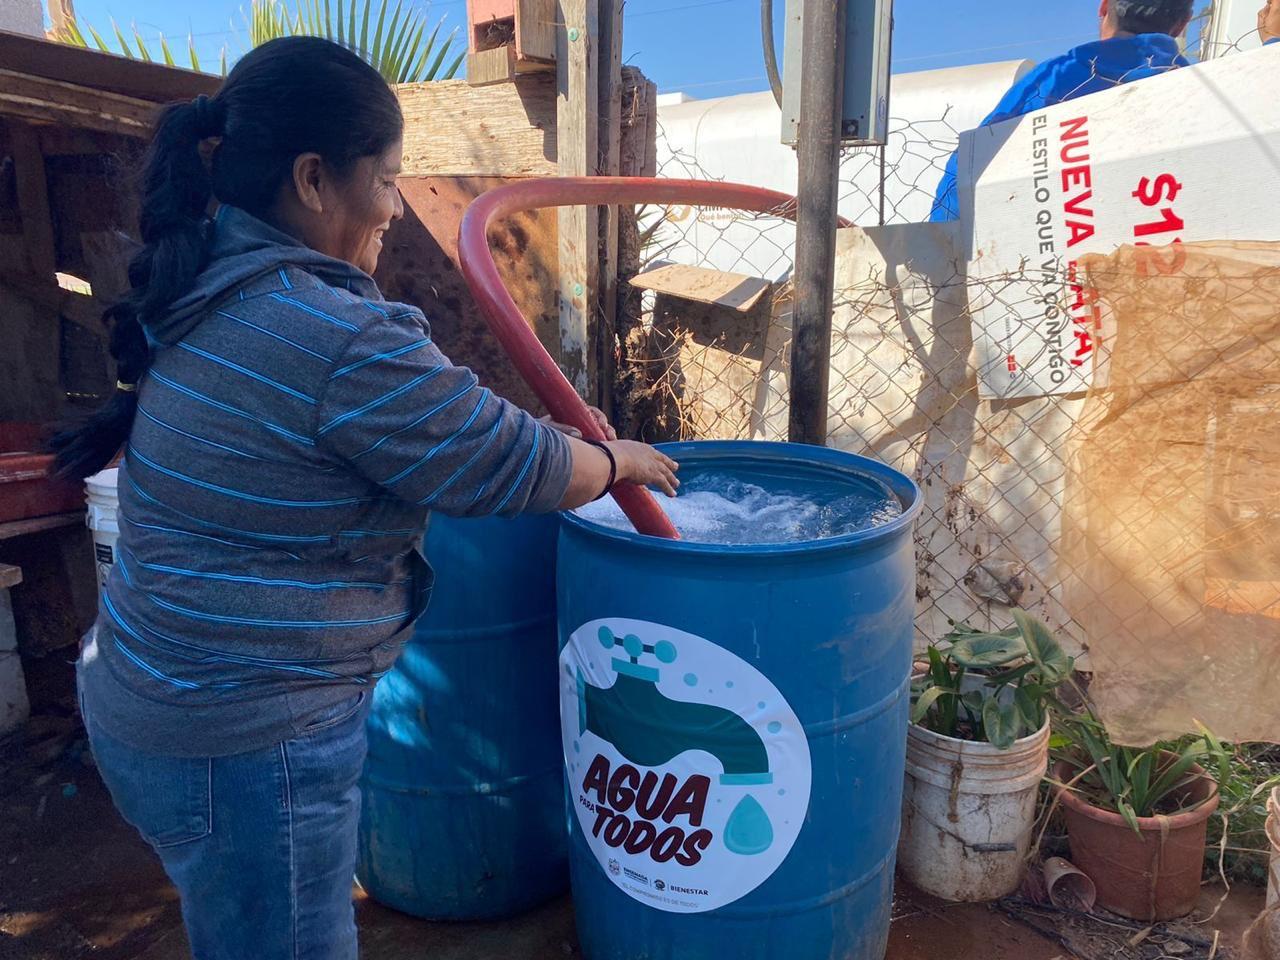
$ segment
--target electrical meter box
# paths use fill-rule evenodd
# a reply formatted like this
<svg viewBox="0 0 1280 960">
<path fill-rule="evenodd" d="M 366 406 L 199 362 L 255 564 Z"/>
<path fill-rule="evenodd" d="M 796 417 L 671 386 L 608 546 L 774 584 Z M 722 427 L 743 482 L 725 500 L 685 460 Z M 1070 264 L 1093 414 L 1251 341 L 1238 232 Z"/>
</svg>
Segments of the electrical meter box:
<svg viewBox="0 0 1280 960">
<path fill-rule="evenodd" d="M 884 145 L 887 135 L 889 99 L 892 20 L 892 0 L 846 0 L 844 94 L 841 138 L 844 143 L 858 145 Z M 786 20 L 783 63 L 782 143 L 794 146 L 797 141 L 803 65 L 803 9 L 805 0 L 786 0 Z"/>
</svg>

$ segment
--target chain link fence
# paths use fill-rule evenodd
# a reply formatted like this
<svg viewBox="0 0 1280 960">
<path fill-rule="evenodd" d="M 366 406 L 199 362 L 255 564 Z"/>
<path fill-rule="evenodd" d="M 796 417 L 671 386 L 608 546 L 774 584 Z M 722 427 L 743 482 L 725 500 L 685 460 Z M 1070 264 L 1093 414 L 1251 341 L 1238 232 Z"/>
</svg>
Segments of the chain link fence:
<svg viewBox="0 0 1280 960">
<path fill-rule="evenodd" d="M 829 445 L 880 459 L 913 477 L 924 491 L 925 507 L 916 533 L 918 642 L 940 638 L 953 620 L 997 629 L 1009 625 L 1011 606 L 1027 608 L 1061 632 L 1075 652 L 1088 656 L 1089 633 L 1064 602 L 1069 580 L 1077 576 L 1061 550 L 1068 485 L 1087 392 L 995 400 L 980 391 L 973 314 L 1052 315 L 1061 340 L 1091 345 L 1109 319 L 1074 261 L 1061 258 L 1011 271 L 981 273 L 968 268 L 959 223 L 926 223 L 943 170 L 959 139 L 944 109 L 935 119 L 894 119 L 886 147 L 847 150 L 842 163 L 841 213 L 865 229 L 841 231 L 836 267 L 829 396 Z M 632 435 L 651 441 L 683 439 L 787 439 L 790 277 L 795 225 L 776 218 L 727 210 L 649 209 L 639 211 L 641 270 L 672 262 L 766 280 L 769 286 L 756 303 L 728 306 L 660 285 L 636 296 L 621 329 L 619 417 Z M 659 124 L 659 176 L 715 180 L 693 154 Z"/>
</svg>

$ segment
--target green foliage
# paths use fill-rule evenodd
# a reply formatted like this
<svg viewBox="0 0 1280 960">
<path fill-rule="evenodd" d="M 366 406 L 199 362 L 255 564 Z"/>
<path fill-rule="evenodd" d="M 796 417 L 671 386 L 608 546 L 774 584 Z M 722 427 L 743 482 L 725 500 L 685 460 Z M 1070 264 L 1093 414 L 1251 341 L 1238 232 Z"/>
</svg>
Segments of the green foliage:
<svg viewBox="0 0 1280 960">
<path fill-rule="evenodd" d="M 391 83 L 410 83 L 454 78 L 464 61 L 465 51 L 450 57 L 457 30 L 441 38 L 442 20 L 431 26 L 427 14 L 402 0 L 291 0 L 253 0 L 246 21 L 249 45 L 255 47 L 278 37 L 302 35 L 324 37 L 358 53 Z M 112 20 L 113 45 L 91 26 L 83 28 L 74 20 L 57 39 L 65 43 L 150 62 L 160 60 L 171 67 L 177 65 L 169 44 L 162 34 L 155 43 L 158 55 L 135 27 L 131 28 L 132 39 Z M 188 37 L 186 66 L 198 71 L 203 69 L 192 38 Z M 227 72 L 227 54 L 225 46 L 221 55 L 220 72 Z"/>
<path fill-rule="evenodd" d="M 1014 610 L 1015 626 L 999 632 L 979 631 L 958 623 L 940 645 L 929 646 L 927 670 L 913 681 L 911 721 L 943 736 L 986 742 L 1007 751 L 1015 741 L 1042 728 L 1047 717 L 1047 706 L 1056 702 L 1055 691 L 1071 674 L 1075 664 L 1043 623 L 1021 610 Z"/>
<path fill-rule="evenodd" d="M 303 35 L 324 37 L 358 53 L 391 83 L 408 83 L 453 78 L 466 58 L 464 51 L 445 63 L 456 36 L 456 30 L 441 40 L 442 21 L 431 27 L 427 15 L 399 0 L 345 0 L 293 0 L 292 9 L 282 0 L 253 0 L 249 18 L 250 43 L 256 46 L 281 36 Z"/>
<path fill-rule="evenodd" d="M 1271 843 L 1266 833 L 1267 801 L 1272 789 L 1280 785 L 1280 748 L 1270 744 L 1242 744 L 1235 747 L 1230 762 L 1230 776 L 1219 782 L 1221 800 L 1219 808 L 1209 825 L 1207 857 L 1211 862 L 1212 872 L 1224 875 L 1232 882 L 1238 880 L 1261 886 L 1267 885 Z"/>
<path fill-rule="evenodd" d="M 1056 759 L 1063 760 L 1075 773 L 1067 788 L 1078 792 L 1092 805 L 1119 813 L 1136 832 L 1139 819 L 1159 814 L 1168 815 L 1193 809 L 1200 804 L 1188 798 L 1188 786 L 1194 777 L 1193 766 L 1200 765 L 1221 784 L 1231 777 L 1231 752 L 1203 726 L 1197 734 L 1175 742 L 1160 742 L 1145 748 L 1123 747 L 1112 742 L 1103 723 L 1088 709 L 1080 713 L 1054 716 L 1055 735 L 1050 744 Z"/>
<path fill-rule="evenodd" d="M 111 30 L 115 43 L 114 47 L 91 25 L 82 28 L 77 20 L 72 20 L 56 38 L 60 42 L 84 48 L 94 48 L 101 52 L 119 55 L 148 62 L 154 62 L 158 60 L 168 66 L 178 66 L 167 39 L 161 33 L 156 41 L 159 57 L 155 53 L 135 25 L 131 27 L 132 43 L 115 21 L 111 20 Z M 188 67 L 199 72 L 202 68 L 194 43 L 194 38 L 189 37 L 186 54 Z M 224 47 L 220 63 L 222 74 L 226 72 L 226 52 Z"/>
</svg>

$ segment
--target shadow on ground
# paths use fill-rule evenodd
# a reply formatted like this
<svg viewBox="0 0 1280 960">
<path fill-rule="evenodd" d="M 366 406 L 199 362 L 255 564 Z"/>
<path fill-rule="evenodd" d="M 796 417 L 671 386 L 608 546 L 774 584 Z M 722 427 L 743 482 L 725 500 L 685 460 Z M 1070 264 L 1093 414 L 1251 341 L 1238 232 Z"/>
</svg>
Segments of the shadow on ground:
<svg viewBox="0 0 1280 960">
<path fill-rule="evenodd" d="M 176 897 L 152 853 L 116 814 L 89 758 L 80 729 L 70 718 L 36 717 L 24 732 L 0 744 L 0 960 L 189 960 Z M 561 960 L 578 956 L 571 905 L 567 898 L 514 920 L 493 924 L 431 924 L 382 908 L 360 894 L 357 901 L 363 960 L 497 960 Z M 895 903 L 889 960 L 1065 960 L 1073 954 L 1049 928 L 1045 937 L 993 906 L 947 905 L 901 888 Z M 1262 891 L 1242 887 L 1234 892 L 1213 924 L 1204 924 L 1210 938 L 1215 927 L 1223 929 L 1217 960 L 1230 959 L 1240 935 L 1262 905 Z M 1203 901 L 1210 910 L 1218 898 L 1210 888 Z"/>
</svg>

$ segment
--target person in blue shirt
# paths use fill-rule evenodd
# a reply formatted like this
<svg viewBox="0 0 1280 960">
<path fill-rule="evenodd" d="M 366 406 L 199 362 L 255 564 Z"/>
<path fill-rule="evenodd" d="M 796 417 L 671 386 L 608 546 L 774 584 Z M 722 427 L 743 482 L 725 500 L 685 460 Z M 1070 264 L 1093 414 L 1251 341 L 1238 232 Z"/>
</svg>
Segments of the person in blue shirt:
<svg viewBox="0 0 1280 960">
<path fill-rule="evenodd" d="M 1100 40 L 1081 45 L 1056 58 L 1043 62 L 1016 83 L 980 126 L 989 126 L 1049 106 L 1191 64 L 1182 56 L 1176 38 L 1184 32 L 1192 16 L 1194 0 L 1101 0 L 1099 14 L 1101 21 Z M 930 220 L 936 222 L 958 219 L 959 206 L 957 186 L 958 152 L 951 155 L 935 197 Z M 1280 0 L 1270 0 L 1269 6 L 1280 12 Z"/>
<path fill-rule="evenodd" d="M 1258 31 L 1264 45 L 1271 45 L 1280 41 L 1280 0 L 1269 0 L 1260 11 L 1258 17 Z"/>
</svg>

